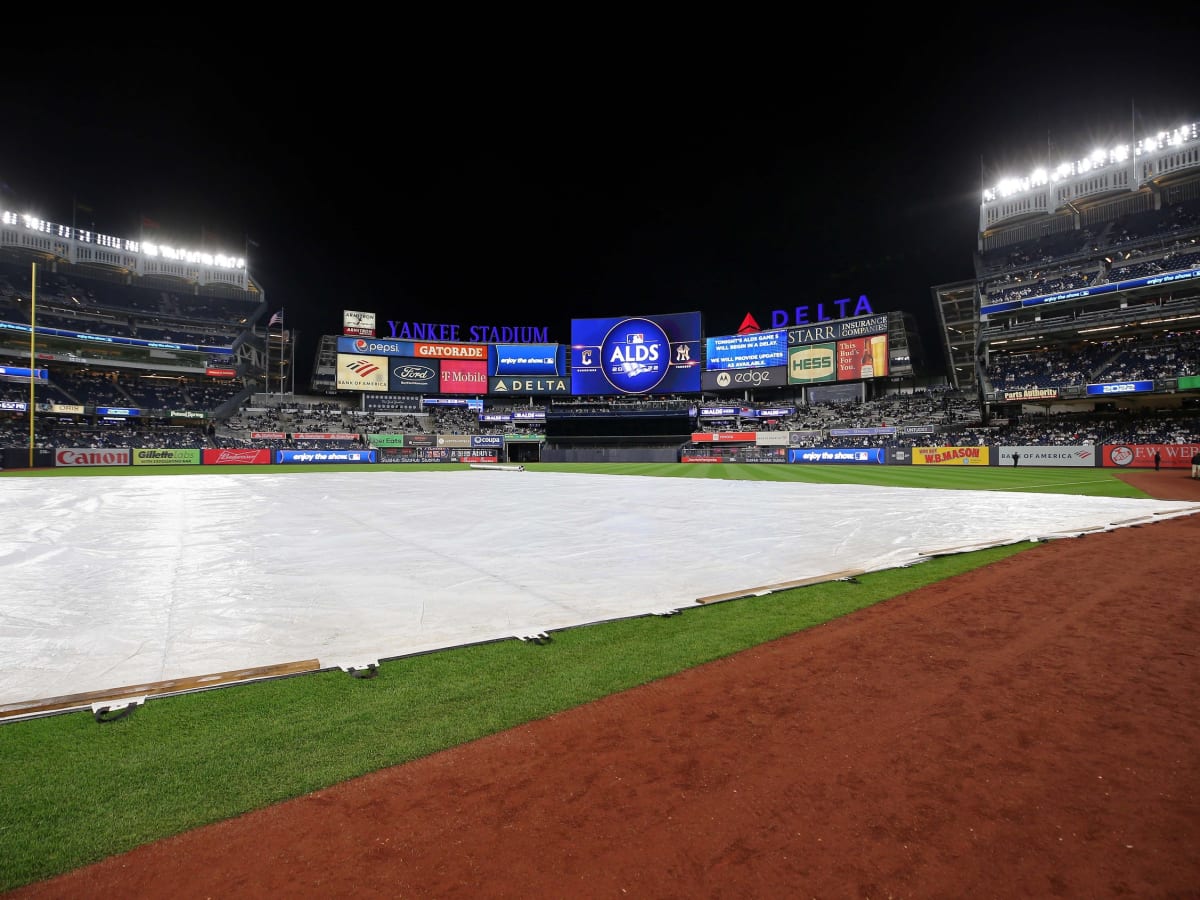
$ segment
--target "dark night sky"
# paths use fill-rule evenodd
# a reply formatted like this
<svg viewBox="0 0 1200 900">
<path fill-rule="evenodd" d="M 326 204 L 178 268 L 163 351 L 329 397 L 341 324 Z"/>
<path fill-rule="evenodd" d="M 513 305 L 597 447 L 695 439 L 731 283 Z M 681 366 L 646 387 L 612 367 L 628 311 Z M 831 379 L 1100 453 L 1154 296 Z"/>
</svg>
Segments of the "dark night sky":
<svg viewBox="0 0 1200 900">
<path fill-rule="evenodd" d="M 250 269 L 301 336 L 296 386 L 304 391 L 317 335 L 340 332 L 342 309 L 374 311 L 384 335 L 387 320 L 548 326 L 551 341 L 568 342 L 571 318 L 702 311 L 706 334 L 732 334 L 748 311 L 769 328 L 771 311 L 866 294 L 876 312 L 904 309 L 916 314 L 928 343 L 937 335 L 930 286 L 971 277 L 981 188 L 1004 174 L 1027 174 L 1055 146 L 1055 160 L 1080 158 L 1094 146 L 1200 117 L 1200 75 L 1194 59 L 1195 32 L 1177 18 L 1091 7 L 1083 25 L 1028 19 L 1007 27 L 970 20 L 885 22 L 872 33 L 802 30 L 786 20 L 756 22 L 752 31 L 710 22 L 707 35 L 657 31 L 637 45 L 577 22 L 557 51 L 487 35 L 468 41 L 413 30 L 400 39 L 322 36 L 336 51 L 315 52 L 310 42 L 248 63 L 215 49 L 147 48 L 122 56 L 59 48 L 60 61 L 9 51 L 0 90 L 0 205 L 69 224 L 73 200 L 91 207 L 99 231 L 135 237 L 143 215 L 162 224 L 161 240 L 242 251 L 248 236 Z M 921 40 L 899 34 L 901 26 L 929 32 Z M 250 38 L 232 45 L 239 53 L 255 53 Z"/>
</svg>

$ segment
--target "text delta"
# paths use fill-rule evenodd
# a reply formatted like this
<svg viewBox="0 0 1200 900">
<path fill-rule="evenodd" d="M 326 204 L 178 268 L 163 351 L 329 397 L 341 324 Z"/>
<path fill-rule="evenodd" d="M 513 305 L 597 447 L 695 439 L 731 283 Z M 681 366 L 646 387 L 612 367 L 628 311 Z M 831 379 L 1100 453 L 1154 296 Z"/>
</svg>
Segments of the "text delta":
<svg viewBox="0 0 1200 900">
<path fill-rule="evenodd" d="M 865 294 L 856 299 L 844 298 L 829 303 L 829 310 L 824 302 L 815 304 L 815 318 L 812 306 L 806 305 L 797 306 L 792 310 L 773 310 L 771 314 L 771 327 L 775 328 L 854 317 L 875 314 Z M 853 311 L 848 310 L 853 303 Z M 836 315 L 831 311 L 836 308 Z"/>
</svg>

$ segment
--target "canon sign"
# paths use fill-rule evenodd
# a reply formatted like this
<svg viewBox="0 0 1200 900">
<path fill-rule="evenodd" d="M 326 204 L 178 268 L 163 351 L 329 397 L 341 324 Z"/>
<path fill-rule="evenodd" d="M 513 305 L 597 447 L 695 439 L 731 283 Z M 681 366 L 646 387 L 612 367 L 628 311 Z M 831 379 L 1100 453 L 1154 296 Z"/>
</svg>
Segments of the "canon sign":
<svg viewBox="0 0 1200 900">
<path fill-rule="evenodd" d="M 131 465 L 131 452 L 128 448 L 110 449 L 71 448 L 61 448 L 55 452 L 55 461 L 57 466 L 108 466 Z"/>
</svg>

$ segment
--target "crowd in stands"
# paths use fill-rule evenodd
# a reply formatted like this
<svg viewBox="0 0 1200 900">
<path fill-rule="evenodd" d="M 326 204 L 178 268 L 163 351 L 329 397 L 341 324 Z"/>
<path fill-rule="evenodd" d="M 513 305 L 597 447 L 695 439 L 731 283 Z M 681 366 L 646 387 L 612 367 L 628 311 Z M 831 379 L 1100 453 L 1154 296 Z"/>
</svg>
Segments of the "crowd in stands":
<svg viewBox="0 0 1200 900">
<path fill-rule="evenodd" d="M 1200 374 L 1200 331 L 1161 335 L 1149 340 L 1134 339 L 1102 341 L 1069 349 L 1053 349 L 992 355 L 985 371 L 990 390 L 1005 391 L 1039 388 L 1064 388 L 1095 383 L 1166 379 Z"/>
<path fill-rule="evenodd" d="M 197 378 L 150 376 L 120 370 L 90 371 L 81 366 L 55 366 L 48 383 L 35 385 L 35 403 L 50 403 L 88 406 L 129 407 L 147 410 L 187 410 L 210 413 L 215 412 L 246 392 L 239 382 Z M 0 381 L 0 399 L 29 400 L 28 385 Z"/>
<path fill-rule="evenodd" d="M 790 431 L 793 446 L 848 447 L 895 447 L 998 444 L 1095 445 L 1106 443 L 1188 443 L 1200 440 L 1200 413 L 1186 410 L 1103 413 L 1066 413 L 984 423 L 978 401 L 951 390 L 934 390 L 890 395 L 866 402 L 794 406 L 791 413 L 763 419 L 748 406 L 745 415 L 723 416 L 716 420 L 692 419 L 696 431 Z M 179 425 L 129 420 L 114 424 L 98 424 L 79 417 L 37 416 L 34 435 L 37 448 L 70 447 L 263 447 L 275 449 L 344 449 L 369 447 L 372 434 L 505 434 L 514 423 L 481 421 L 479 412 L 462 407 L 435 407 L 433 412 L 384 414 L 365 413 L 342 403 L 315 401 L 284 406 L 248 407 L 225 419 Z M 30 435 L 28 417 L 12 413 L 0 420 L 0 447 L 28 447 Z M 534 434 L 545 432 L 544 423 L 515 423 Z M 488 410 L 494 414 L 513 408 L 500 405 Z M 730 447 L 720 453 L 750 452 Z"/>
<path fill-rule="evenodd" d="M 76 279 L 42 268 L 38 274 L 36 301 L 37 324 L 41 327 L 57 328 L 81 333 L 206 346 L 227 347 L 233 343 L 254 311 L 256 302 L 246 299 L 187 296 L 158 288 L 124 284 L 108 284 L 103 281 Z M 0 319 L 30 325 L 33 296 L 29 265 L 0 261 Z"/>
<path fill-rule="evenodd" d="M 981 254 L 979 265 L 985 304 L 998 304 L 1162 273 L 1182 271 L 1200 265 L 1200 201 L 1188 200 L 1164 208 L 1129 214 L 1092 229 L 1068 230 Z"/>
</svg>

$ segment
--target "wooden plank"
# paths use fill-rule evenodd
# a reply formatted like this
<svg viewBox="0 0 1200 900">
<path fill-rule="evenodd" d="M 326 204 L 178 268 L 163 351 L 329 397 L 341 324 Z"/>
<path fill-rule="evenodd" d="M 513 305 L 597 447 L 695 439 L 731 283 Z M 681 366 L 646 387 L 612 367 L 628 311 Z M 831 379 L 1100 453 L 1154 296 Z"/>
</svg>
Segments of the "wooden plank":
<svg viewBox="0 0 1200 900">
<path fill-rule="evenodd" d="M 159 696 L 233 684 L 316 671 L 321 668 L 319 660 L 311 659 L 278 664 L 113 688 L 15 703 L 0 706 L 0 721 L 10 717 L 35 715 L 88 707 L 105 700 L 116 700 L 136 696 Z"/>
<path fill-rule="evenodd" d="M 698 604 L 708 604 L 769 593 L 854 577 L 864 574 L 866 570 L 846 570 L 842 571 L 806 578 L 753 587 L 742 590 L 707 596 L 694 600 Z"/>
</svg>

